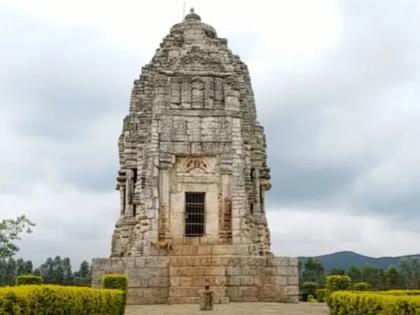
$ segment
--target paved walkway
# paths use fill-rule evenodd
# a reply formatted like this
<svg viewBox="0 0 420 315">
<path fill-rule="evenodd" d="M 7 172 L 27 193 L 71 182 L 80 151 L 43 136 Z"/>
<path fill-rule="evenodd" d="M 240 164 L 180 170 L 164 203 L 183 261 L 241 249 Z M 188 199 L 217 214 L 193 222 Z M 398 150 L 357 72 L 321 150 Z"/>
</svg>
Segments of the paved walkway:
<svg viewBox="0 0 420 315">
<path fill-rule="evenodd" d="M 262 314 L 283 315 L 329 315 L 328 308 L 325 304 L 307 303 L 291 304 L 269 303 L 228 303 L 230 304 L 215 305 L 215 311 L 199 311 L 199 305 L 151 305 L 127 306 L 125 315 L 188 315 L 199 314 L 242 315 L 258 315 Z"/>
</svg>

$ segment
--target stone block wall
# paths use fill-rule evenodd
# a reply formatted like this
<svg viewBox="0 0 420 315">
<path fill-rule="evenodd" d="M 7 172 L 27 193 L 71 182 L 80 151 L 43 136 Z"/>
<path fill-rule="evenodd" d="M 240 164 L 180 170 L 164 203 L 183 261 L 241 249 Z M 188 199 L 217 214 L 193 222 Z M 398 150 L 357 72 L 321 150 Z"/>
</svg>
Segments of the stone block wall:
<svg viewBox="0 0 420 315">
<path fill-rule="evenodd" d="M 161 256 L 139 257 L 127 257 L 103 259 L 93 259 L 93 287 L 100 287 L 100 280 L 103 275 L 109 273 L 123 273 L 128 275 L 129 281 L 128 304 L 135 304 L 186 304 L 199 302 L 200 292 L 204 289 L 205 285 L 209 285 L 215 296 L 215 303 L 240 302 L 281 302 L 294 303 L 298 301 L 298 282 L 297 259 L 286 257 L 236 256 L 231 255 L 215 256 L 199 255 L 195 256 Z"/>
<path fill-rule="evenodd" d="M 166 304 L 168 300 L 169 288 L 170 281 L 169 274 L 169 261 L 168 257 L 151 256 L 149 257 L 135 257 L 113 258 L 97 258 L 93 260 L 92 267 L 92 287 L 101 288 L 101 278 L 104 274 L 115 273 L 127 274 L 129 279 L 129 287 L 127 299 L 128 304 Z"/>
</svg>

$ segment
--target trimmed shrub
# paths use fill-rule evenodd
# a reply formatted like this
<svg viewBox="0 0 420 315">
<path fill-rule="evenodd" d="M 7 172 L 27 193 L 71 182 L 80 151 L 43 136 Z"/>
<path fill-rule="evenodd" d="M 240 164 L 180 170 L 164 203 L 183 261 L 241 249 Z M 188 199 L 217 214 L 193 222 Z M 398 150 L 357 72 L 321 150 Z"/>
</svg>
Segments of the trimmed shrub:
<svg viewBox="0 0 420 315">
<path fill-rule="evenodd" d="M 102 287 L 105 289 L 118 289 L 122 290 L 126 292 L 128 289 L 128 276 L 124 274 L 107 274 L 102 277 Z"/>
<path fill-rule="evenodd" d="M 321 303 L 321 302 L 325 302 L 326 293 L 326 289 L 317 289 L 315 292 L 315 294 L 317 301 Z"/>
<path fill-rule="evenodd" d="M 315 295 L 315 292 L 318 287 L 318 283 L 314 282 L 304 282 L 302 286 L 303 290 L 304 293 L 310 295 Z"/>
<path fill-rule="evenodd" d="M 336 291 L 346 290 L 350 290 L 351 288 L 351 281 L 350 277 L 343 275 L 332 275 L 326 277 L 326 297 L 327 297 Z"/>
<path fill-rule="evenodd" d="M 389 290 L 387 291 L 381 291 L 377 292 L 377 293 L 389 295 L 397 295 L 395 296 L 404 295 L 415 296 L 420 295 L 420 290 Z"/>
<path fill-rule="evenodd" d="M 342 315 L 346 314 L 357 315 L 413 315 L 420 314 L 420 296 L 410 295 L 394 295 L 387 292 L 360 292 L 342 291 L 332 293 L 328 300 L 328 305 L 330 309 L 330 315 Z"/>
<path fill-rule="evenodd" d="M 300 294 L 300 300 L 305 302 L 308 301 L 308 296 L 311 295 L 315 296 L 315 291 L 317 287 L 318 289 L 318 284 L 315 282 L 304 282 L 301 287 Z"/>
<path fill-rule="evenodd" d="M 369 283 L 365 282 L 357 282 L 352 285 L 353 290 L 358 291 L 365 291 L 369 290 L 370 286 Z"/>
<path fill-rule="evenodd" d="M 127 295 L 128 287 L 128 276 L 124 274 L 107 274 L 103 276 L 102 277 L 102 287 L 105 289 L 118 289 L 123 291 L 124 293 L 124 307 L 125 307 Z"/>
<path fill-rule="evenodd" d="M 309 296 L 308 294 L 307 301 L 310 303 L 317 303 L 317 301 L 314 297 L 314 296 L 310 294 Z"/>
<path fill-rule="evenodd" d="M 16 284 L 17 286 L 22 285 L 39 285 L 43 283 L 43 280 L 41 276 L 31 275 L 21 275 L 16 278 Z"/>
<path fill-rule="evenodd" d="M 0 288 L 0 315 L 65 315 L 69 314 L 74 315 L 100 315 L 104 314 L 111 315 L 122 315 L 124 312 L 124 294 L 121 290 L 97 289 L 52 285 L 24 285 L 24 286 Z"/>
</svg>

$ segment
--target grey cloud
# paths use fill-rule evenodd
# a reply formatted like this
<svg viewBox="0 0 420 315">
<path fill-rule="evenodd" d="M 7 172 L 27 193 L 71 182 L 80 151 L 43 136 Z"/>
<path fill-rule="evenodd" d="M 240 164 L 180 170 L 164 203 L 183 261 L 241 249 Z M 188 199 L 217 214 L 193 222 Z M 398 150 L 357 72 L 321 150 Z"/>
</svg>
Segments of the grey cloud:
<svg viewBox="0 0 420 315">
<path fill-rule="evenodd" d="M 355 179 L 369 167 L 366 163 L 351 160 L 317 161 L 296 157 L 296 158 L 280 160 L 272 159 L 272 178 L 273 192 L 269 194 L 270 198 L 274 203 L 289 204 L 298 204 L 310 202 L 314 202 L 318 203 L 325 202 L 341 202 L 346 199 L 345 192 L 352 189 Z"/>
<path fill-rule="evenodd" d="M 343 27 L 341 41 L 309 66 L 291 69 L 279 64 L 272 69 L 270 80 L 254 79 L 260 117 L 266 128 L 273 187 L 268 197 L 274 207 L 279 206 L 284 207 L 301 204 L 353 207 L 356 212 L 376 214 L 398 220 L 403 224 L 416 218 L 420 204 L 417 179 L 420 169 L 418 163 L 409 163 L 398 155 L 400 151 L 416 151 L 416 137 L 407 134 L 420 134 L 420 127 L 413 125 L 404 106 L 414 101 L 403 96 L 407 91 L 411 97 L 419 97 L 418 92 L 407 90 L 406 86 L 420 86 L 420 64 L 417 57 L 420 51 L 420 41 L 415 33 L 420 25 L 418 4 L 408 1 L 403 4 L 392 2 L 379 6 L 377 2 L 359 2 L 341 1 Z M 382 181 L 357 186 L 369 173 L 385 164 L 390 159 L 395 159 L 393 170 L 385 168 L 384 172 L 394 172 L 396 177 L 393 183 Z M 407 111 L 416 114 L 419 108 L 413 105 Z M 400 98 L 406 102 L 400 104 Z M 410 141 L 401 147 L 402 143 Z"/>
<path fill-rule="evenodd" d="M 63 30 L 38 20 L 24 19 L 24 23 L 16 16 L 7 16 L 2 23 L 18 27 L 19 31 L 14 30 L 13 35 L 2 37 L 0 46 L 6 51 L 4 63 L 8 65 L 0 75 L 2 93 L 7 96 L 17 114 L 16 127 L 25 136 L 74 140 L 83 136 L 85 129 L 99 118 L 110 113 L 124 113 L 128 105 L 130 84 L 137 75 L 138 59 L 128 53 L 114 47 L 98 34 L 93 31 L 79 30 Z"/>
<path fill-rule="evenodd" d="M 3 62 L 8 65 L 0 71 L 0 90 L 2 94 L 2 105 L 9 113 L 13 128 L 13 137 L 6 140 L 16 143 L 23 151 L 25 155 L 17 157 L 13 164 L 8 164 L 7 173 L 18 174 L 25 170 L 25 176 L 11 176 L 7 183 L 0 180 L 0 186 L 6 191 L 26 191 L 39 182 L 53 177 L 56 184 L 65 186 L 72 185 L 81 189 L 102 190 L 109 190 L 113 188 L 117 162 L 117 138 L 121 127 L 120 123 L 128 107 L 131 81 L 138 76 L 139 61 L 136 57 L 109 44 L 106 39 L 92 31 L 60 29 L 41 20 L 21 16 L 16 12 L 5 11 L 1 15 L 0 28 L 8 30 L 0 40 L 0 46 L 3 50 Z M 98 135 L 93 136 L 91 131 L 96 128 L 102 128 Z M 98 145 L 104 138 L 109 140 L 110 145 Z M 102 122 L 108 120 L 106 125 Z"/>
</svg>

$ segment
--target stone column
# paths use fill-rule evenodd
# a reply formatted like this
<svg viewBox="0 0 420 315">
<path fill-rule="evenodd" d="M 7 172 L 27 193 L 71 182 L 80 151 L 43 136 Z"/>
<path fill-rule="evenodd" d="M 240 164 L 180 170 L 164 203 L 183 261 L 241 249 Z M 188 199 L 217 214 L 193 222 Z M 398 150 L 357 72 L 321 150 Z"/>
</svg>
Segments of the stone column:
<svg viewBox="0 0 420 315">
<path fill-rule="evenodd" d="M 170 236 L 170 229 L 169 231 L 170 222 L 170 168 L 166 163 L 161 166 L 159 177 L 159 197 L 160 201 L 159 210 L 159 227 L 158 225 L 159 233 L 159 238 L 166 238 Z"/>
</svg>

